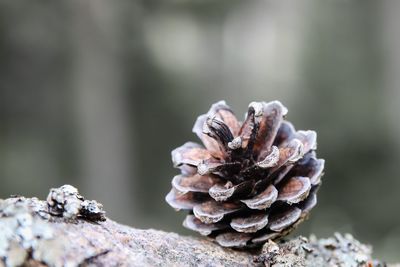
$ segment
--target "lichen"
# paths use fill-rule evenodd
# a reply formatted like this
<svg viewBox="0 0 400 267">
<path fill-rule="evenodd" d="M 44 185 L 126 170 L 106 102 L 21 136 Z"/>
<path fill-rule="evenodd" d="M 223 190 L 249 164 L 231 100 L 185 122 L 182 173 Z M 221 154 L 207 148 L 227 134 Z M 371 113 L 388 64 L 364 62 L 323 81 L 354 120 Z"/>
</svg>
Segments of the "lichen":
<svg viewBox="0 0 400 267">
<path fill-rule="evenodd" d="M 78 190 L 74 187 L 70 185 L 65 185 L 58 188 L 52 188 L 47 198 L 49 213 L 54 216 L 59 216 L 63 217 L 67 219 L 75 219 L 78 217 L 93 221 L 105 221 L 105 212 L 101 204 L 94 200 L 85 200 L 83 196 L 79 194 Z"/>
<path fill-rule="evenodd" d="M 265 266 L 282 267 L 294 267 L 317 266 L 347 266 L 351 267 L 366 266 L 385 266 L 384 264 L 374 260 L 371 257 L 372 251 L 371 247 L 363 244 L 356 240 L 352 235 L 348 234 L 343 235 L 335 232 L 334 237 L 319 240 L 313 235 L 309 238 L 301 237 L 277 244 L 271 241 L 267 242 L 263 247 L 261 255 L 254 258 L 258 262 L 263 262 Z"/>
<path fill-rule="evenodd" d="M 34 203 L 29 199 L 21 197 L 2 200 L 0 204 L 0 228 L 2 231 L 0 237 L 0 258 L 4 259 L 5 266 L 20 266 L 31 257 L 38 261 L 42 261 L 42 258 L 31 255 L 31 251 L 40 251 L 40 247 L 43 247 L 43 243 L 47 242 L 48 245 L 46 250 L 51 247 L 60 247 L 60 239 L 56 239 L 54 235 L 53 230 L 49 222 L 43 220 L 39 214 L 34 211 L 35 210 L 41 210 L 44 206 L 39 204 L 33 211 L 32 207 Z"/>
<path fill-rule="evenodd" d="M 107 218 L 105 218 L 105 213 L 103 209 L 103 205 L 95 200 L 84 200 L 81 204 L 80 215 L 86 219 L 93 221 L 103 221 Z"/>
<path fill-rule="evenodd" d="M 55 188 L 51 189 L 46 202 L 38 200 L 37 198 L 27 198 L 20 196 L 15 196 L 5 200 L 0 200 L 0 266 L 20 266 L 29 261 L 34 261 L 43 263 L 49 266 L 64 266 L 67 261 L 63 260 L 62 254 L 64 250 L 65 241 L 63 237 L 55 234 L 52 223 L 59 222 L 67 223 L 82 219 L 93 221 L 105 221 L 105 213 L 101 204 L 93 200 L 85 200 L 74 186 L 66 185 L 59 188 Z"/>
</svg>

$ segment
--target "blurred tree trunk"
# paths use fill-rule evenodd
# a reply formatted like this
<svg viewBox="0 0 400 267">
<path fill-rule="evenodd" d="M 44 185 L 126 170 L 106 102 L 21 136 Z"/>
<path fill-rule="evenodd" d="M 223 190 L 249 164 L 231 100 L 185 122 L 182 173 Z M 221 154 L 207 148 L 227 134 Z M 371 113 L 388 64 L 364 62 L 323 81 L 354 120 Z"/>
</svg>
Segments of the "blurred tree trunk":
<svg viewBox="0 0 400 267">
<path fill-rule="evenodd" d="M 129 129 L 124 80 L 123 55 L 122 17 L 120 13 L 124 5 L 116 5 L 112 2 L 100 0 L 92 1 L 82 1 L 76 0 L 70 2 L 73 34 L 72 41 L 73 48 L 72 59 L 73 63 L 74 99 L 76 118 L 78 126 L 80 155 L 82 159 L 82 170 L 83 190 L 89 195 L 100 195 L 102 202 L 107 203 L 111 215 L 121 209 L 129 209 L 132 213 L 117 214 L 122 221 L 129 222 L 133 220 L 131 214 L 135 214 L 132 197 L 132 181 L 128 180 L 132 169 L 132 163 L 136 160 L 129 153 L 132 144 L 129 136 L 132 129 Z"/>
<path fill-rule="evenodd" d="M 383 18 L 383 23 L 382 27 L 383 31 L 383 58 L 384 60 L 385 86 L 387 93 L 385 94 L 388 105 L 390 117 L 393 121 L 393 125 L 397 128 L 398 131 L 395 138 L 399 143 L 398 133 L 400 133 L 400 125 L 399 120 L 400 104 L 400 53 L 399 49 L 400 45 L 400 29 L 399 25 L 400 21 L 398 14 L 398 10 L 400 10 L 400 2 L 395 0 L 388 0 L 383 2 L 382 7 L 383 5 L 381 17 Z"/>
</svg>

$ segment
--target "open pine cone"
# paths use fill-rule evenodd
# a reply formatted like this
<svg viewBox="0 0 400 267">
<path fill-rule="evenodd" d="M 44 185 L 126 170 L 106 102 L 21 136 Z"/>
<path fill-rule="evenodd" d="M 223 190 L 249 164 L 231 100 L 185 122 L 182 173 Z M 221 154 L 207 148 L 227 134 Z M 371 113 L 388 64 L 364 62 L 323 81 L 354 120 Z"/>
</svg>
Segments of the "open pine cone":
<svg viewBox="0 0 400 267">
<path fill-rule="evenodd" d="M 250 103 L 244 123 L 239 122 L 224 100 L 213 105 L 207 114 L 199 116 L 192 131 L 203 141 L 204 147 L 192 142 L 188 142 L 172 151 L 173 166 L 180 168 L 181 174 L 174 177 L 172 181 L 172 189 L 165 198 L 168 204 L 178 210 L 188 210 L 189 213 L 183 223 L 185 227 L 215 239 L 222 247 L 249 247 L 261 245 L 270 239 L 274 240 L 286 235 L 305 219 L 310 211 L 316 204 L 316 194 L 324 168 L 324 159 L 316 159 L 316 131 L 296 131 L 291 123 L 284 120 L 287 110 L 279 101 Z"/>
</svg>

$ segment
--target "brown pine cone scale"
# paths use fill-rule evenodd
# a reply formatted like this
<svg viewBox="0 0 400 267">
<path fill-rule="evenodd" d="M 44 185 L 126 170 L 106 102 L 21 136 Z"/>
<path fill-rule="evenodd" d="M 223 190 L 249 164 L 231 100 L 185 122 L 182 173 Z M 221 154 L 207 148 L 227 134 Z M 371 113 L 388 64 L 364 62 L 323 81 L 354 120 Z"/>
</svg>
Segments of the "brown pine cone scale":
<svg viewBox="0 0 400 267">
<path fill-rule="evenodd" d="M 223 100 L 212 105 L 207 114 L 199 116 L 192 130 L 199 137 L 204 145 L 188 142 L 172 151 L 172 159 L 174 166 L 180 169 L 182 173 L 172 178 L 172 189 L 166 196 L 167 203 L 177 210 L 187 210 L 189 213 L 183 223 L 184 227 L 198 232 L 202 235 L 209 236 L 222 246 L 239 248 L 259 246 L 268 240 L 281 238 L 291 232 L 298 224 L 304 220 L 317 202 L 316 194 L 323 174 L 324 160 L 316 158 L 316 131 L 296 131 L 292 124 L 284 119 L 288 110 L 278 101 L 250 103 L 244 123 L 240 122 Z"/>
</svg>

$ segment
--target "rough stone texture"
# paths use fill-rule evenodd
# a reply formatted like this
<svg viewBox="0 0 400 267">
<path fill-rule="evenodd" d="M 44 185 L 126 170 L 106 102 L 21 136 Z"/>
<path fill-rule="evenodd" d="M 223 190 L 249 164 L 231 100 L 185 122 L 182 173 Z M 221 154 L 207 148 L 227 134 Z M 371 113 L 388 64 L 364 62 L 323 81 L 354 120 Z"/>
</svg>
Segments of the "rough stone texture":
<svg viewBox="0 0 400 267">
<path fill-rule="evenodd" d="M 54 202 L 41 201 L 36 198 L 26 198 L 17 196 L 0 201 L 0 267 L 7 266 L 185 266 L 365 266 L 378 266 L 378 262 L 372 260 L 370 248 L 360 243 L 349 235 L 341 235 L 337 234 L 332 238 L 317 240 L 314 236 L 309 239 L 299 237 L 285 242 L 275 243 L 271 241 L 265 244 L 262 250 L 240 251 L 223 248 L 206 239 L 180 236 L 174 233 L 167 233 L 155 230 L 140 230 L 121 225 L 103 216 L 93 216 L 90 211 L 97 215 L 101 209 L 101 204 L 96 204 L 89 210 L 84 208 L 86 204 L 74 204 L 75 215 L 71 210 L 66 213 L 62 208 L 65 204 L 61 199 L 57 215 L 50 212 L 54 207 Z M 57 198 L 52 188 L 53 199 Z M 67 213 L 67 218 L 62 215 Z M 82 196 L 81 201 L 85 202 Z M 63 194 L 63 190 L 58 191 Z"/>
</svg>

